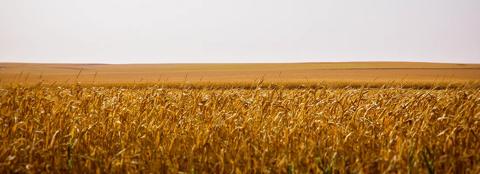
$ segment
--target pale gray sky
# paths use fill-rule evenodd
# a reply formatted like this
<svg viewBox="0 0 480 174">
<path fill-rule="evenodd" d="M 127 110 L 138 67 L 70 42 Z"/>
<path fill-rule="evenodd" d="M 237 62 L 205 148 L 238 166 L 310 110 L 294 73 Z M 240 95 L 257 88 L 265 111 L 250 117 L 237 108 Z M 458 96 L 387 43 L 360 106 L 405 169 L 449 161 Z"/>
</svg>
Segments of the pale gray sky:
<svg viewBox="0 0 480 174">
<path fill-rule="evenodd" d="M 480 0 L 475 0 L 0 0 L 0 62 L 16 61 L 21 62 L 94 63 L 132 63 L 213 62 L 277 62 L 326 61 L 420 61 L 480 63 Z"/>
</svg>

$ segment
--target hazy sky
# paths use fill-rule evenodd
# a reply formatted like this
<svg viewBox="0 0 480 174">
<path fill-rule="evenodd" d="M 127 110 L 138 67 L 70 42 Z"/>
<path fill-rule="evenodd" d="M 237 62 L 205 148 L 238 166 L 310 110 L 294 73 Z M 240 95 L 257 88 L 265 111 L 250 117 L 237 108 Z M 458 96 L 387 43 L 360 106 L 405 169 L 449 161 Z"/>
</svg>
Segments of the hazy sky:
<svg viewBox="0 0 480 174">
<path fill-rule="evenodd" d="M 142 63 L 203 62 L 290 62 L 313 61 L 424 61 L 451 62 L 480 62 L 480 0 L 0 0 L 0 62 L 14 61 L 35 62 Z"/>
</svg>

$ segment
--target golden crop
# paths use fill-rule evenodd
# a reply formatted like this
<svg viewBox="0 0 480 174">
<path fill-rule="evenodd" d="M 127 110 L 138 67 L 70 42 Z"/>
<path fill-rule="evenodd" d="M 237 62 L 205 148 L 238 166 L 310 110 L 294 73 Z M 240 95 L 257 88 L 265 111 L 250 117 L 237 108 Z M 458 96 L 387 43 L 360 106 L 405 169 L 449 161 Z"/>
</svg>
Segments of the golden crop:
<svg viewBox="0 0 480 174">
<path fill-rule="evenodd" d="M 118 87 L 84 86 L 57 87 L 51 86 L 16 87 L 12 86 L 0 89 L 0 173 L 23 172 L 88 173 L 97 172 L 116 173 L 120 172 L 171 173 L 185 172 L 198 173 L 342 173 L 351 172 L 378 173 L 383 172 L 406 173 L 480 173 L 480 93 L 478 89 L 442 89 L 438 90 L 412 89 L 375 89 L 349 88 L 341 89 L 325 88 L 283 89 L 279 88 L 265 89 L 180 89 L 145 86 L 140 88 Z"/>
</svg>

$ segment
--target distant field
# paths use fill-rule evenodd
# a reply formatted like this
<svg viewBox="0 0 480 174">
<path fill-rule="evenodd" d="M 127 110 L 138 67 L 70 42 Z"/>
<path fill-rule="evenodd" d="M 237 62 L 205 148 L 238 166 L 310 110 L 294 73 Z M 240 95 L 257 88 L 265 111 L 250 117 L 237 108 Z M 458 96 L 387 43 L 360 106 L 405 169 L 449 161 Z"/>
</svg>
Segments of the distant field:
<svg viewBox="0 0 480 174">
<path fill-rule="evenodd" d="M 104 84 L 112 83 L 177 82 L 251 82 L 262 79 L 267 82 L 307 82 L 330 81 L 344 81 L 353 82 L 374 81 L 378 82 L 387 81 L 421 81 L 425 82 L 436 81 L 465 81 L 480 80 L 480 64 L 452 64 L 430 63 L 396 62 L 350 62 L 346 63 L 295 63 L 273 64 L 128 64 L 124 65 L 98 64 L 34 64 L 0 63 L 0 83 L 4 84 L 11 83 L 37 83 L 42 81 L 48 83 L 54 82 L 59 83 L 70 83 L 74 82 Z"/>
</svg>

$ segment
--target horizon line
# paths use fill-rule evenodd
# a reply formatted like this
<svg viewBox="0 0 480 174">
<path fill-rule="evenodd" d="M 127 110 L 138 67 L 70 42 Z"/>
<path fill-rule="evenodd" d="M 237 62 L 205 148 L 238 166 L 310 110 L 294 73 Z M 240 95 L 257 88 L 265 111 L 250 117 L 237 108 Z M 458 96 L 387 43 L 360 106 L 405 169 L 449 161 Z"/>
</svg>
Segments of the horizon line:
<svg viewBox="0 0 480 174">
<path fill-rule="evenodd" d="M 297 64 L 320 63 L 423 63 L 446 64 L 480 64 L 480 62 L 454 62 L 432 61 L 379 61 L 374 60 L 370 61 L 290 61 L 263 61 L 255 62 L 249 61 L 241 62 L 237 61 L 225 62 L 171 62 L 140 62 L 118 63 L 114 63 L 92 62 L 45 62 L 23 61 L 0 61 L 0 64 L 66 64 L 99 65 L 141 65 L 152 64 L 150 65 L 159 64 Z"/>
</svg>

